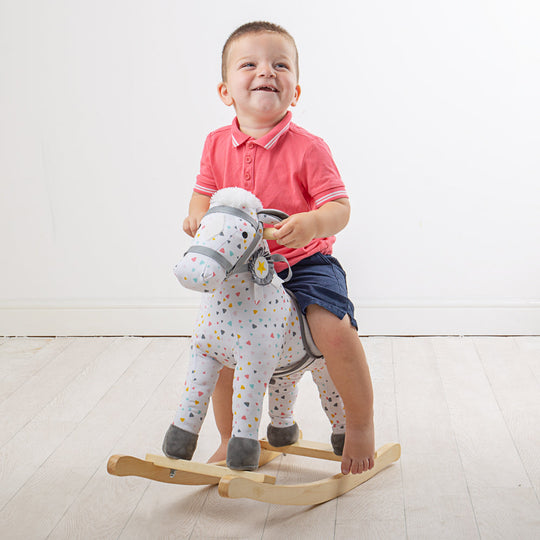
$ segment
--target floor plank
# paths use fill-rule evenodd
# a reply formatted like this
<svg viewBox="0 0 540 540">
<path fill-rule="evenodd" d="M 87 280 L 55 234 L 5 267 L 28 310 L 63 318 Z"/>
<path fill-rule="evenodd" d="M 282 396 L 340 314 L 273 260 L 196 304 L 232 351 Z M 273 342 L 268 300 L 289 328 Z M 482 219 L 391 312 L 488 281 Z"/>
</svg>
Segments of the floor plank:
<svg viewBox="0 0 540 540">
<path fill-rule="evenodd" d="M 84 417 L 101 395 L 101 388 L 111 384 L 106 374 L 112 359 L 105 354 L 115 340 L 88 340 L 78 359 L 69 355 L 72 365 L 68 367 L 69 361 L 55 364 L 50 385 L 56 389 L 55 397 L 50 395 L 50 390 L 37 388 L 33 384 L 25 385 L 22 389 L 11 396 L 20 399 L 21 394 L 28 398 L 28 403 L 20 402 L 22 413 L 16 409 L 8 410 L 7 420 L 17 420 L 24 416 L 23 422 L 9 421 L 6 431 L 12 432 L 17 424 L 20 428 L 0 449 L 0 461 L 2 465 L 0 472 L 0 483 L 2 487 L 0 494 L 0 510 L 4 507 L 13 496 L 47 459 Z M 32 379 L 38 379 L 43 385 L 48 383 L 43 380 L 45 369 Z M 28 386 L 33 387 L 36 393 L 28 396 Z M 13 400 L 9 399 L 1 404 L 13 406 Z M 35 410 L 46 399 L 47 403 L 41 410 Z M 58 358 L 72 348 L 68 348 Z M 66 370 L 61 373 L 60 366 Z M 4 431 L 1 438 L 5 437 Z"/>
<path fill-rule="evenodd" d="M 22 338 L 18 339 L 6 338 L 0 346 L 0 402 L 2 402 L 53 359 L 72 342 L 74 338 Z"/>
<path fill-rule="evenodd" d="M 406 524 L 408 538 L 475 538 L 479 537 L 462 464 L 459 455 L 440 373 L 436 361 L 432 343 L 429 338 L 392 338 L 399 434 L 402 450 L 401 462 Z"/>
<path fill-rule="evenodd" d="M 443 351 L 444 358 L 454 357 L 456 362 L 438 361 L 439 368 L 443 374 L 446 398 L 449 404 L 455 433 L 466 476 L 470 487 L 515 487 L 528 481 L 527 477 L 496 399 L 492 386 L 479 357 L 474 342 L 468 339 L 448 338 L 436 345 L 439 354 Z"/>
<path fill-rule="evenodd" d="M 534 376 L 537 382 L 540 382 L 540 336 L 519 336 L 512 339 L 517 345 L 520 351 L 521 356 Z"/>
<path fill-rule="evenodd" d="M 21 538 L 32 538 L 45 530 L 49 531 L 66 510 L 66 505 L 76 497 L 96 464 L 97 451 L 111 425 L 110 418 L 115 412 L 110 410 L 97 421 L 94 413 L 99 409 L 103 397 L 146 345 L 141 338 L 124 338 L 115 340 L 61 393 L 2 449 L 3 455 L 13 456 L 11 474 L 5 477 L 4 493 L 11 493 L 6 487 L 15 483 L 19 488 L 0 513 L 0 525 L 7 528 L 14 522 L 21 524 L 18 531 Z M 29 506 L 33 508 L 34 520 L 23 520 Z"/>
<path fill-rule="evenodd" d="M 4 445 L 62 392 L 65 387 L 75 378 L 102 352 L 109 346 L 113 338 L 81 338 L 70 341 L 65 348 L 61 340 L 60 352 L 33 375 L 28 378 L 19 388 L 8 396 L 0 405 L 0 424 L 2 428 L 0 432 L 0 448 Z"/>
<path fill-rule="evenodd" d="M 488 338 L 475 338 L 475 344 L 498 405 L 529 480 L 540 499 L 540 380 L 536 378 L 531 363 L 532 357 L 523 350 L 514 339 Z M 540 360 L 540 347 L 537 355 Z"/>
<path fill-rule="evenodd" d="M 119 478 L 108 475 L 105 468 L 108 456 L 114 453 L 128 453 L 143 457 L 157 431 L 164 433 L 165 427 L 164 418 L 167 414 L 158 414 L 161 422 L 156 422 L 156 415 L 147 415 L 149 403 L 154 403 L 161 398 L 158 388 L 166 381 L 173 367 L 187 353 L 186 341 L 181 338 L 159 338 L 152 341 L 133 362 L 88 417 L 80 433 L 73 437 L 73 444 L 88 443 L 91 447 L 87 459 L 92 461 L 86 473 L 87 483 L 77 486 L 80 492 L 61 516 L 49 538 L 118 538 L 138 504 L 141 497 L 149 487 L 150 481 L 138 478 Z M 67 448 L 62 453 L 65 457 L 68 452 Z M 99 439 L 94 438 L 99 432 Z"/>
<path fill-rule="evenodd" d="M 486 341 L 468 338 L 444 338 L 436 341 L 437 356 L 451 413 L 452 421 L 478 527 L 482 538 L 525 538 L 531 530 L 531 525 L 539 525 L 540 507 L 536 501 L 536 516 L 530 515 L 531 521 L 522 521 L 518 506 L 525 505 L 530 511 L 533 507 L 534 492 L 501 409 L 493 382 L 498 376 L 490 377 L 490 373 L 504 369 L 504 363 L 511 369 L 511 361 L 497 362 L 495 350 L 490 350 Z M 502 354 L 507 347 L 516 347 L 510 338 L 494 347 Z M 496 529 L 492 525 L 505 515 L 505 527 Z M 514 385 L 513 392 L 517 399 L 518 388 Z M 508 387 L 512 389 L 512 381 L 510 377 Z M 508 504 L 513 499 L 515 506 Z M 455 362 L 447 361 L 453 357 Z"/>
</svg>

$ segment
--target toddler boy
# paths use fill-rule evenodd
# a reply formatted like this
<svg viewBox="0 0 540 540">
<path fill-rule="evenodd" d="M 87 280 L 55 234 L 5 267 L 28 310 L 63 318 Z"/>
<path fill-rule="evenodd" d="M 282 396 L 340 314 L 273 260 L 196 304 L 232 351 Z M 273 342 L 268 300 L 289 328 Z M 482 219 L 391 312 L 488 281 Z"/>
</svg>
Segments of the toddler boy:
<svg viewBox="0 0 540 540">
<path fill-rule="evenodd" d="M 341 469 L 343 473 L 360 473 L 373 467 L 374 453 L 373 395 L 369 370 L 357 330 L 353 306 L 348 298 L 345 273 L 336 259 L 331 256 L 335 235 L 347 225 L 350 209 L 347 193 L 325 141 L 292 123 L 289 108 L 297 104 L 301 91 L 298 81 L 298 54 L 293 37 L 280 26 L 265 22 L 252 22 L 235 29 L 227 41 L 222 52 L 222 81 L 218 86 L 219 97 L 228 106 L 235 106 L 236 117 L 232 124 L 211 133 L 205 143 L 200 170 L 184 224 L 184 231 L 193 237 L 209 206 L 211 194 L 225 187 L 241 187 L 255 194 L 266 208 L 277 208 L 291 216 L 276 226 L 276 240 L 268 242 L 270 250 L 286 257 L 293 270 L 293 279 L 285 284 L 295 295 L 308 320 L 315 343 L 324 356 L 331 376 L 343 400 L 346 413 L 346 430 Z M 232 369 L 223 368 L 213 395 L 213 407 L 222 440 L 220 446 L 210 461 L 224 459 L 232 425 Z"/>
</svg>

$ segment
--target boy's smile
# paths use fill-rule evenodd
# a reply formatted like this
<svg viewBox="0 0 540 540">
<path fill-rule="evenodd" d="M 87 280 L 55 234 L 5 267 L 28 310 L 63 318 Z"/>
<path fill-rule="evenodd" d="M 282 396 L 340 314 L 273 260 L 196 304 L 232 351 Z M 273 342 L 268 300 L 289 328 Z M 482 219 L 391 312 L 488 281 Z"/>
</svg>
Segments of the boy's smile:
<svg viewBox="0 0 540 540">
<path fill-rule="evenodd" d="M 262 91 L 277 92 L 279 91 L 275 88 L 269 85 L 265 85 L 267 86 L 260 86 L 253 89 L 252 91 Z"/>
<path fill-rule="evenodd" d="M 257 138 L 262 136 L 280 122 L 290 106 L 295 106 L 301 93 L 297 81 L 295 46 L 284 36 L 276 33 L 264 32 L 241 36 L 232 43 L 227 57 L 227 80 L 218 85 L 218 91 L 223 102 L 227 105 L 234 105 L 241 130 Z"/>
</svg>

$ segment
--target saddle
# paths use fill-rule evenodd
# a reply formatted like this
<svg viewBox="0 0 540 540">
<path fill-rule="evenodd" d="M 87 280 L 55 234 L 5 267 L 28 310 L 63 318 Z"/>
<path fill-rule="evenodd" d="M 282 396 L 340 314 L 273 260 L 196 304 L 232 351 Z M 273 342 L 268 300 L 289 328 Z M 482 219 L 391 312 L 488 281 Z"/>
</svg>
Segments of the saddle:
<svg viewBox="0 0 540 540">
<path fill-rule="evenodd" d="M 286 288 L 285 289 L 289 295 L 293 304 L 294 304 L 299 315 L 300 331 L 305 353 L 301 360 L 282 368 L 278 368 L 274 373 L 274 377 L 281 377 L 291 375 L 307 368 L 316 360 L 323 357 L 323 355 L 316 345 L 313 339 L 306 316 L 302 311 L 294 294 Z"/>
</svg>

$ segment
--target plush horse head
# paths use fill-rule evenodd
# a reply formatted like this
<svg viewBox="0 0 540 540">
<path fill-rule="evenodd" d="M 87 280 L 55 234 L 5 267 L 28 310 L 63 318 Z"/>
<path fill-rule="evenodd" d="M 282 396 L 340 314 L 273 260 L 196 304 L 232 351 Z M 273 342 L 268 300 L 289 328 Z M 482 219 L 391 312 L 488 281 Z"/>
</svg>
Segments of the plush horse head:
<svg viewBox="0 0 540 540">
<path fill-rule="evenodd" d="M 212 292 L 229 276 L 250 270 L 257 285 L 266 285 L 272 281 L 274 273 L 273 260 L 269 253 L 267 244 L 263 237 L 263 225 L 277 223 L 288 216 L 284 213 L 274 209 L 264 210 L 259 199 L 251 193 L 243 189 L 234 187 L 220 190 L 212 197 L 209 210 L 203 218 L 192 245 L 174 270 L 176 276 L 184 287 L 200 292 Z"/>
</svg>

